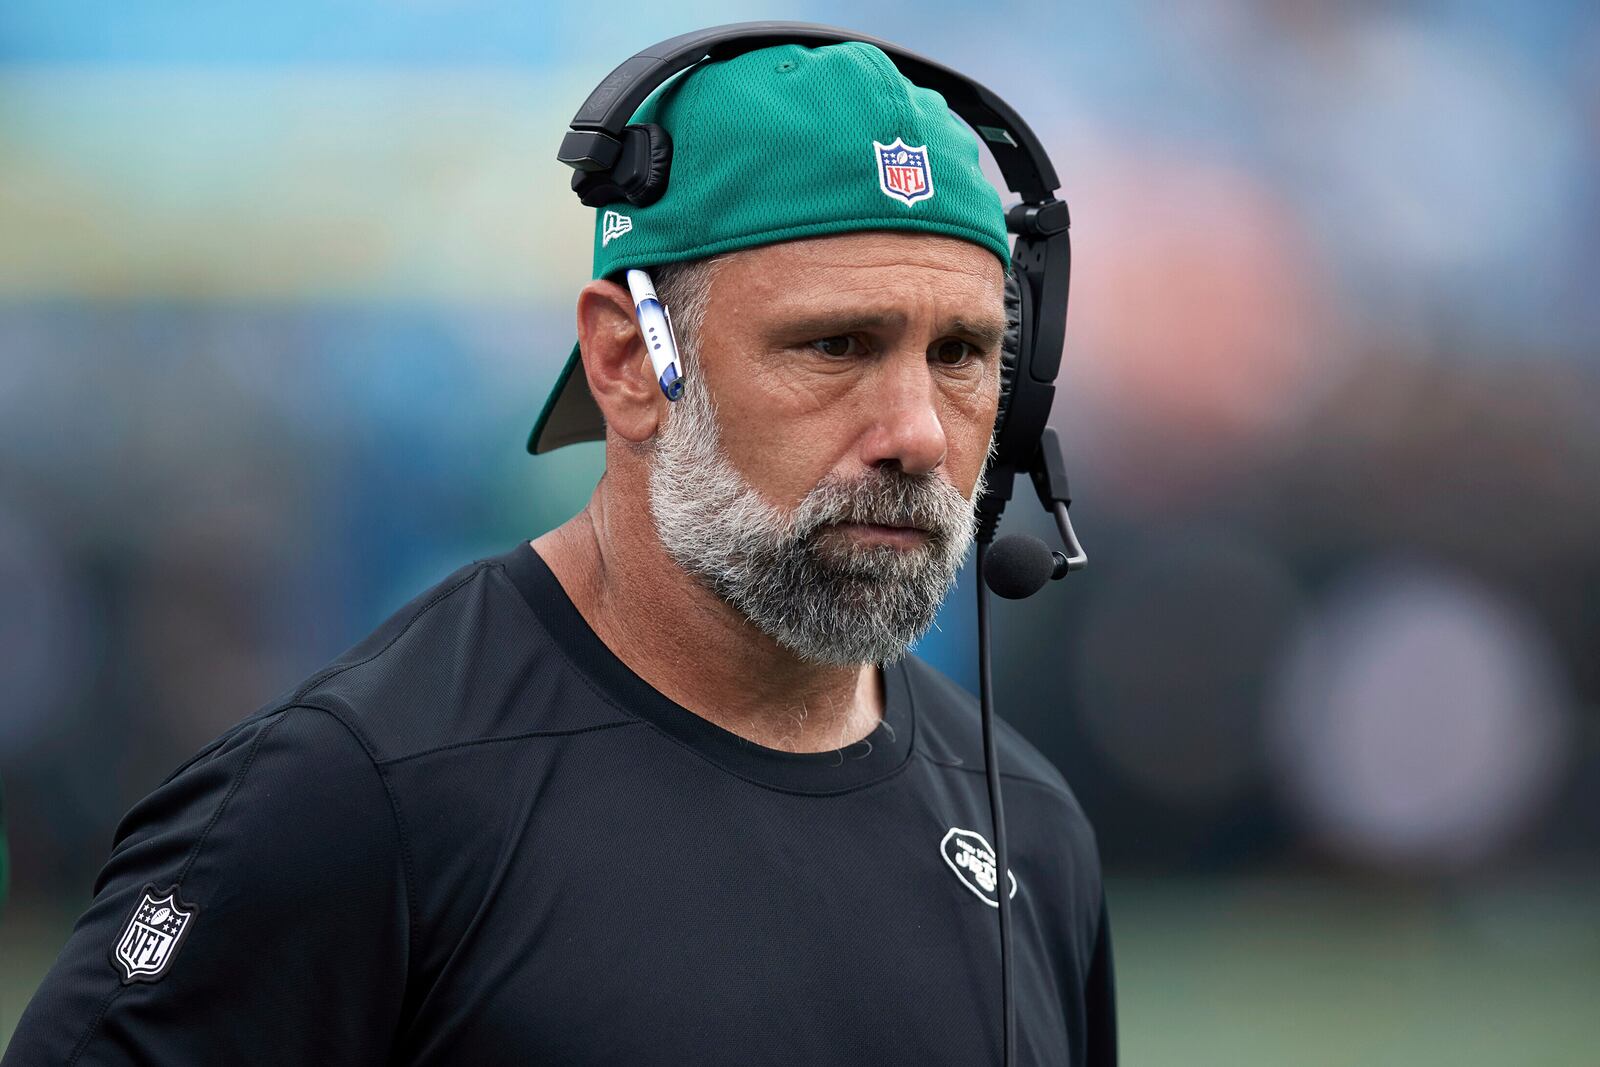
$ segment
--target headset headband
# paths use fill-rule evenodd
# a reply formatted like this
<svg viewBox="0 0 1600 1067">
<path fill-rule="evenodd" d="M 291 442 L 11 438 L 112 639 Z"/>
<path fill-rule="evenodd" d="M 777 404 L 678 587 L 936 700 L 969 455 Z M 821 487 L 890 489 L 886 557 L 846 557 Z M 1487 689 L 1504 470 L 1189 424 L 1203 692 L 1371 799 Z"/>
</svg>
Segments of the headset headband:
<svg viewBox="0 0 1600 1067">
<path fill-rule="evenodd" d="M 850 42 L 868 43 L 884 52 L 909 81 L 940 92 L 949 106 L 983 137 L 997 161 L 1009 188 L 1030 202 L 1044 202 L 1059 185 L 1054 169 L 1033 131 L 1011 107 L 984 86 L 947 67 L 875 37 L 821 25 L 786 21 L 759 21 L 724 25 L 684 34 L 648 47 L 616 67 L 591 93 L 575 115 L 558 153 L 558 160 L 582 172 L 609 168 L 617 159 L 624 129 L 646 97 L 673 76 L 705 59 L 720 60 L 778 44 L 823 45 Z"/>
<path fill-rule="evenodd" d="M 973 127 L 994 157 L 1009 188 L 1023 199 L 1006 212 L 1007 229 L 1016 236 L 1011 258 L 1018 331 L 1014 365 L 1003 378 L 1000 411 L 986 493 L 978 505 L 981 537 L 991 537 L 1018 471 L 1030 471 L 1046 508 L 1067 500 L 1064 475 L 1057 480 L 1060 452 L 1046 426 L 1062 352 L 1071 261 L 1068 206 L 1052 195 L 1060 184 L 1043 145 L 1020 115 L 986 87 L 945 66 L 874 37 L 824 25 L 782 21 L 755 21 L 714 27 L 674 37 L 644 49 L 616 67 L 589 95 L 571 122 L 556 158 L 575 170 L 574 188 L 590 207 L 606 201 L 586 196 L 583 189 L 599 187 L 624 155 L 629 122 L 641 104 L 671 77 L 707 59 L 717 61 L 778 44 L 824 45 L 859 41 L 879 48 L 911 83 L 940 92 L 951 110 Z M 660 165 L 670 167 L 670 150 Z"/>
</svg>

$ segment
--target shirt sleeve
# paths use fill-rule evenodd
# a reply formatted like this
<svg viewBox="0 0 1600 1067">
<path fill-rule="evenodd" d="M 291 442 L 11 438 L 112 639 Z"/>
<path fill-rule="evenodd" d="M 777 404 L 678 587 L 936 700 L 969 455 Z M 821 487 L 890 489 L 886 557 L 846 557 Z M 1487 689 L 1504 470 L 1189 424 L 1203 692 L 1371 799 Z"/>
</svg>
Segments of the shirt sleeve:
<svg viewBox="0 0 1600 1067">
<path fill-rule="evenodd" d="M 1114 974 L 1108 913 L 1103 894 L 1095 943 L 1084 988 L 1086 1031 L 1086 1063 L 1091 1067 L 1116 1067 L 1118 1052 Z"/>
<path fill-rule="evenodd" d="M 23 1014 L 2 1066 L 44 1065 L 385 1063 L 400 1019 L 409 947 L 409 904 L 401 833 L 381 772 L 357 737 L 338 719 L 321 709 L 294 707 L 248 721 L 209 747 L 133 808 L 118 828 L 110 858 L 96 880 L 94 899 Z"/>
</svg>

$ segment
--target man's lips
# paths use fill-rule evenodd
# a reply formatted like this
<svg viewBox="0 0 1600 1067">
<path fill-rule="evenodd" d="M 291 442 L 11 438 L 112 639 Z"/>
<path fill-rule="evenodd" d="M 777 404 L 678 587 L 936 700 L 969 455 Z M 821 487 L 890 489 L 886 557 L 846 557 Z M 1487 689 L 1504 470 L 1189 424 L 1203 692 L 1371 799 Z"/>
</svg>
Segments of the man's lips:
<svg viewBox="0 0 1600 1067">
<path fill-rule="evenodd" d="M 832 525 L 846 536 L 856 541 L 889 544 L 907 548 L 920 546 L 929 539 L 929 533 L 921 528 L 870 523 L 844 522 Z"/>
</svg>

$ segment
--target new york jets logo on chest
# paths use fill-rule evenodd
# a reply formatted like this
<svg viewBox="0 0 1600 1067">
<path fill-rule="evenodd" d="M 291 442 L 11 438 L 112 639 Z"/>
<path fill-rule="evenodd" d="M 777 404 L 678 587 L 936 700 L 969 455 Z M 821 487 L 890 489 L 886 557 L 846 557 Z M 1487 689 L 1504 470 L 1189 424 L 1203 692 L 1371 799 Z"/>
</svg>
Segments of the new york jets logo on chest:
<svg viewBox="0 0 1600 1067">
<path fill-rule="evenodd" d="M 961 883 L 991 907 L 998 907 L 996 862 L 993 849 L 982 835 L 974 831 L 951 827 L 941 842 L 940 849 L 944 859 Z M 1018 886 L 1014 872 L 1009 872 L 1009 896 L 1015 898 Z"/>
</svg>

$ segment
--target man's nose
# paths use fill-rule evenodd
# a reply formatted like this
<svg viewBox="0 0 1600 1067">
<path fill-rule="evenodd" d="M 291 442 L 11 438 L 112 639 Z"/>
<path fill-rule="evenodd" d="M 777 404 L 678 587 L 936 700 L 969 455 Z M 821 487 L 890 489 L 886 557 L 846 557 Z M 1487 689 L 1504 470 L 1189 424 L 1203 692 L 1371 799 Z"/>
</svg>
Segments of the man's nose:
<svg viewBox="0 0 1600 1067">
<path fill-rule="evenodd" d="M 925 356 L 919 353 L 904 353 L 882 361 L 874 385 L 867 398 L 871 425 L 862 442 L 862 460 L 868 467 L 894 463 L 907 473 L 917 474 L 935 470 L 944 463 L 947 451 L 947 439 L 937 406 L 938 396 Z"/>
</svg>

